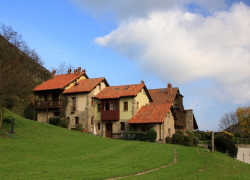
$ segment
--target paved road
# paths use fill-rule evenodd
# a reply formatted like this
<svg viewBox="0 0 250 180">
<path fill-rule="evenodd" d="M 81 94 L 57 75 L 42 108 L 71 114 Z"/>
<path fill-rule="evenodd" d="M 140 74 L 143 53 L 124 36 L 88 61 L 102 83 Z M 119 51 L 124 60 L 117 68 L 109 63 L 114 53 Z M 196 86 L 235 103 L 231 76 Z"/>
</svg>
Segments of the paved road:
<svg viewBox="0 0 250 180">
<path fill-rule="evenodd" d="M 238 148 L 238 152 L 236 160 L 237 158 L 239 160 L 247 163 L 250 164 L 250 148 Z M 244 161 L 243 158 L 243 153 L 244 155 Z"/>
</svg>

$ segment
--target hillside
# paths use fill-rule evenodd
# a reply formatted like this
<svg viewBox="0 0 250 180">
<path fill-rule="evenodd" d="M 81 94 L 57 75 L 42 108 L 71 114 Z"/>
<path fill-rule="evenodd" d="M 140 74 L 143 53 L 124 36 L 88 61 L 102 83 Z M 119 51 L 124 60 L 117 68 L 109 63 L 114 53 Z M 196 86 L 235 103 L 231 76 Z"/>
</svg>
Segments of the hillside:
<svg viewBox="0 0 250 180">
<path fill-rule="evenodd" d="M 15 131 L 16 135 L 12 137 L 9 135 L 5 137 L 0 136 L 0 157 L 1 161 L 0 168 L 0 175 L 1 179 L 105 179 L 115 177 L 131 175 L 167 165 L 169 166 L 142 175 L 129 177 L 128 179 L 226 179 L 250 178 L 250 170 L 249 165 L 231 158 L 223 154 L 217 152 L 212 154 L 207 152 L 205 148 L 186 147 L 182 146 L 143 142 L 116 140 L 108 139 L 88 134 L 65 129 L 42 123 L 25 119 L 8 111 L 5 116 L 10 116 L 16 119 Z M 4 125 L 5 129 L 11 126 L 5 123 Z M 176 149 L 176 163 L 173 163 Z"/>
</svg>

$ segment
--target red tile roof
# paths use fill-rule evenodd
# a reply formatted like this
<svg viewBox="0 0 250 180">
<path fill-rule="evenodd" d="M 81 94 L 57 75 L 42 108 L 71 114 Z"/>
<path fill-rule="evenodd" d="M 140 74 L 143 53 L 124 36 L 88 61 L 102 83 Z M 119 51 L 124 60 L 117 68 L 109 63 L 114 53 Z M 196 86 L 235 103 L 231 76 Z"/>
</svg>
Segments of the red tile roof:
<svg viewBox="0 0 250 180">
<path fill-rule="evenodd" d="M 140 92 L 142 88 L 144 88 L 150 100 L 151 100 L 151 98 L 146 87 L 144 83 L 140 83 L 142 84 L 128 85 L 117 86 L 107 87 L 101 91 L 101 92 L 96 95 L 96 98 L 101 99 L 107 99 L 118 98 L 122 97 L 135 96 Z"/>
<path fill-rule="evenodd" d="M 83 75 L 87 78 L 88 78 L 84 71 L 80 73 L 82 74 L 78 75 L 78 73 L 66 74 L 56 75 L 54 79 L 50 79 L 39 85 L 32 90 L 34 91 L 51 90 L 54 89 L 62 89 L 69 84 L 79 77 Z"/>
<path fill-rule="evenodd" d="M 170 103 L 166 103 L 164 104 L 154 105 L 142 106 L 136 114 L 136 115 L 131 118 L 128 123 L 131 124 L 141 124 L 146 123 L 144 124 L 151 123 L 163 123 L 164 119 L 166 118 L 167 114 L 169 111 L 171 107 L 171 105 Z"/>
<path fill-rule="evenodd" d="M 174 88 L 172 88 L 172 93 L 170 94 L 168 94 L 167 88 L 157 89 L 152 89 L 148 90 L 153 100 L 154 101 L 149 103 L 153 105 L 159 104 L 163 104 L 167 102 L 167 101 L 172 104 L 174 101 L 176 95 L 178 91 L 178 88 L 176 87 Z"/>
<path fill-rule="evenodd" d="M 100 78 L 96 78 L 88 79 L 84 79 L 78 82 L 79 83 L 75 86 L 73 86 L 67 90 L 64 91 L 64 93 L 69 93 L 84 92 L 88 92 L 92 90 L 94 88 L 100 83 L 103 81 L 108 85 L 108 84 L 105 79 L 104 77 Z"/>
</svg>

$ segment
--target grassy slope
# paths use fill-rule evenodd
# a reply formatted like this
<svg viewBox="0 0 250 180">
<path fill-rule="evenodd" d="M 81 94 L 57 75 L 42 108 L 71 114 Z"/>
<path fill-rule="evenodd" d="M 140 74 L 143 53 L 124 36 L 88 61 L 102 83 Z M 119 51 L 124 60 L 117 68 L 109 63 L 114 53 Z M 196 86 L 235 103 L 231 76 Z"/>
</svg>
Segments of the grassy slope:
<svg viewBox="0 0 250 180">
<path fill-rule="evenodd" d="M 161 144 L 130 141 L 113 140 L 73 131 L 42 123 L 36 122 L 22 118 L 9 112 L 16 120 L 16 126 L 15 131 L 17 136 L 10 139 L 0 138 L 0 175 L 1 179 L 102 179 L 133 174 L 165 165 L 173 162 L 174 152 L 174 148 L 177 148 L 178 156 L 178 163 L 172 165 L 166 168 L 140 176 L 134 177 L 136 179 L 205 179 L 225 179 L 245 177 L 250 178 L 250 166 L 219 153 L 209 154 L 206 149 L 198 148 L 200 153 L 196 152 L 196 148 L 190 148 L 182 146 Z M 198 170 L 205 168 L 202 172 Z"/>
</svg>

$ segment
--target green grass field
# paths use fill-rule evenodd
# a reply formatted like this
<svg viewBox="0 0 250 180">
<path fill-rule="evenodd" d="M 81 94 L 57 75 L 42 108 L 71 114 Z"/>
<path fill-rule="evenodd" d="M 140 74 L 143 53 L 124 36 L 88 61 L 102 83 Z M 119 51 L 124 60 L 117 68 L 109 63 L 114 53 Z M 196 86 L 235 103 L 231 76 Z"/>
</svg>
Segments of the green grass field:
<svg viewBox="0 0 250 180">
<path fill-rule="evenodd" d="M 218 152 L 211 154 L 205 148 L 188 147 L 173 145 L 133 141 L 127 141 L 107 139 L 89 134 L 77 132 L 54 126 L 25 119 L 9 112 L 7 113 L 16 119 L 15 130 L 16 134 L 15 137 L 0 137 L 0 179 L 98 179 L 106 179 L 110 178 L 130 175 L 156 168 L 172 163 L 171 165 L 165 168 L 138 176 L 134 176 L 124 179 L 250 179 L 250 165 L 238 161 Z M 173 163 L 175 151 L 175 147 L 177 150 L 177 163 Z M 3 125 L 6 130 L 11 127 Z"/>
</svg>

